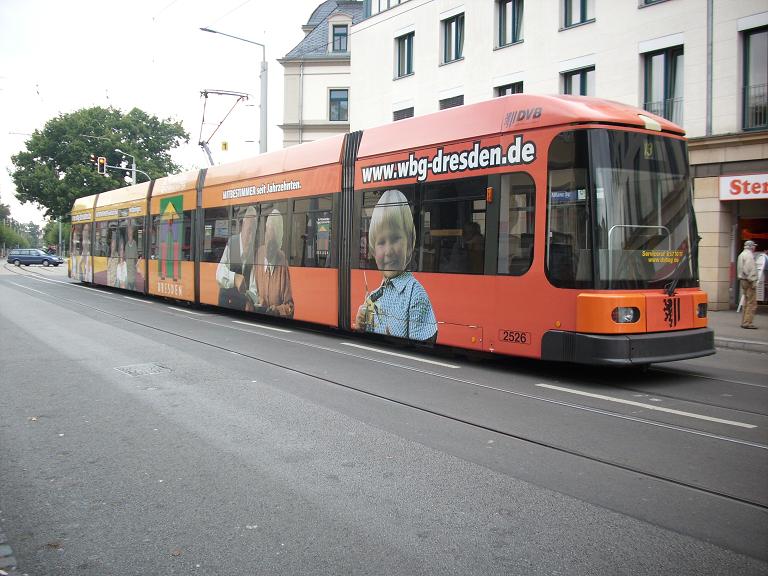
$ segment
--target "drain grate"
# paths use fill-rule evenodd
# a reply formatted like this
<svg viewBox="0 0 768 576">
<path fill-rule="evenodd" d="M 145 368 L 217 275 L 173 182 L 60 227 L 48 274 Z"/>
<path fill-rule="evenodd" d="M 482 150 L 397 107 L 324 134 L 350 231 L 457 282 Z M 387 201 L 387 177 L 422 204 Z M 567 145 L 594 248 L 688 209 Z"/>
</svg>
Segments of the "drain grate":
<svg viewBox="0 0 768 576">
<path fill-rule="evenodd" d="M 119 367 L 115 367 L 115 369 L 128 375 L 133 377 L 151 375 L 172 371 L 167 367 L 154 363 L 146 363 L 144 364 L 138 364 Z"/>
</svg>

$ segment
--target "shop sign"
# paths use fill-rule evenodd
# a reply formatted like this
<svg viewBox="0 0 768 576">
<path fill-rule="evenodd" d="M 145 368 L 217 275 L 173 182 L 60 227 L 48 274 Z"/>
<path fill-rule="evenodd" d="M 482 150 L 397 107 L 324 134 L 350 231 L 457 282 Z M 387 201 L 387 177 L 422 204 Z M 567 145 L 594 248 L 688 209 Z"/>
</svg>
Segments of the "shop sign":
<svg viewBox="0 0 768 576">
<path fill-rule="evenodd" d="M 748 175 L 722 176 L 719 180 L 719 198 L 721 201 L 732 200 L 745 200 L 768 199 L 768 174 L 750 174 Z"/>
</svg>

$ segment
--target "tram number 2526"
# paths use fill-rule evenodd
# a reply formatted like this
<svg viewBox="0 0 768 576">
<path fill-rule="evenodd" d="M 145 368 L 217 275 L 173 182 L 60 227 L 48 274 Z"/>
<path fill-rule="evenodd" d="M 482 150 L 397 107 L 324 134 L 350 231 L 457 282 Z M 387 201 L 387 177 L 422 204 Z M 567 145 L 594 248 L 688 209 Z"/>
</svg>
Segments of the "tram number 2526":
<svg viewBox="0 0 768 576">
<path fill-rule="evenodd" d="M 531 336 L 529 332 L 518 331 L 510 330 L 499 330 L 499 339 L 502 341 L 511 343 L 516 344 L 525 344 L 529 345 L 531 342 Z"/>
</svg>

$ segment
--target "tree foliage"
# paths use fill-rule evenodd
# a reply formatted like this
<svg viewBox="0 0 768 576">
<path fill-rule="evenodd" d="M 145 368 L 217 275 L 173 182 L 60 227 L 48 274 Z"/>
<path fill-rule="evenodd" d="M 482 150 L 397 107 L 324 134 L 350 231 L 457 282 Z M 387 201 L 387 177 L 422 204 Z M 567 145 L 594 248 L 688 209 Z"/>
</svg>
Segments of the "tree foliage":
<svg viewBox="0 0 768 576">
<path fill-rule="evenodd" d="M 3 249 L 7 250 L 18 247 L 25 248 L 30 246 L 29 240 L 16 229 L 17 224 L 14 222 L 16 226 L 0 223 L 0 250 Z"/>
<path fill-rule="evenodd" d="M 110 166 L 119 166 L 126 160 L 130 168 L 130 159 L 115 151 L 119 149 L 135 157 L 137 168 L 156 178 L 179 172 L 181 168 L 171 160 L 170 151 L 182 143 L 190 141 L 180 122 L 159 119 L 135 108 L 126 114 L 113 108 L 93 107 L 58 116 L 48 121 L 42 130 L 36 130 L 26 144 L 27 149 L 12 157 L 14 167 L 12 177 L 17 189 L 16 196 L 21 202 L 35 202 L 47 209 L 45 215 L 54 218 L 68 214 L 76 198 L 125 186 L 125 170 L 110 170 L 107 177 L 97 174 L 96 166 L 90 161 L 90 155 L 105 156 Z M 137 182 L 146 179 L 138 173 Z"/>
<path fill-rule="evenodd" d="M 59 242 L 59 227 L 61 224 L 61 236 L 63 247 L 66 248 L 69 244 L 71 224 L 67 222 L 60 223 L 57 221 L 52 220 L 47 223 L 43 231 L 43 246 L 58 246 Z"/>
</svg>

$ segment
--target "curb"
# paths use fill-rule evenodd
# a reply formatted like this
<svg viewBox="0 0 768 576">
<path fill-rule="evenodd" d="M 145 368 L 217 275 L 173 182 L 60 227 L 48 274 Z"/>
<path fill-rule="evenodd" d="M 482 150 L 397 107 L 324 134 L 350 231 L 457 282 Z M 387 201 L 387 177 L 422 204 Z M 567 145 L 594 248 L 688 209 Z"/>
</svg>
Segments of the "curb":
<svg viewBox="0 0 768 576">
<path fill-rule="evenodd" d="M 754 341 L 729 338 L 721 338 L 715 337 L 714 342 L 716 348 L 734 349 L 762 353 L 768 353 L 768 343 Z"/>
<path fill-rule="evenodd" d="M 13 552 L 4 533 L 0 530 L 0 575 L 4 574 L 8 574 L 15 571 L 17 567 Z"/>
</svg>

